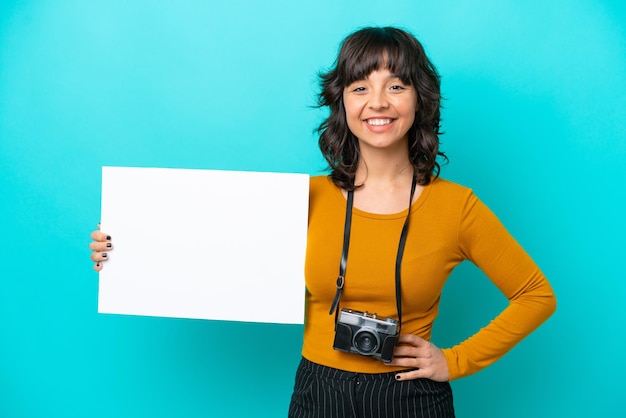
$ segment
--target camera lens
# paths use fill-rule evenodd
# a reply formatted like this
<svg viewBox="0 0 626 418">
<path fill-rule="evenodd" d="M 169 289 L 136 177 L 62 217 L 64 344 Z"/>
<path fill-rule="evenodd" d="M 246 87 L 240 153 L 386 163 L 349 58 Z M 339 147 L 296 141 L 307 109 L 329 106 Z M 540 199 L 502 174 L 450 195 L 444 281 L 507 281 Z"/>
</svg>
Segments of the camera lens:
<svg viewBox="0 0 626 418">
<path fill-rule="evenodd" d="M 378 347 L 378 338 L 376 334 L 370 331 L 364 330 L 363 329 L 356 333 L 354 337 L 353 344 L 356 350 L 360 353 L 365 355 L 375 353 Z"/>
</svg>

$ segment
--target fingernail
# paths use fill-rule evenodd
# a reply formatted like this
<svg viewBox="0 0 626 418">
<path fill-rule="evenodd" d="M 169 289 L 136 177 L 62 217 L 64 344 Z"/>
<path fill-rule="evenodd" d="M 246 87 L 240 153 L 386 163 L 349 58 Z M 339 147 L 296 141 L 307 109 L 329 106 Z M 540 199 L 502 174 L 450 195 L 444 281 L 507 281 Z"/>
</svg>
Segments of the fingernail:
<svg viewBox="0 0 626 418">
<path fill-rule="evenodd" d="M 96 262 L 96 266 L 99 267 L 100 265 L 99 261 L 97 264 Z"/>
<path fill-rule="evenodd" d="M 401 379 L 400 375 L 396 375 L 395 378 L 396 380 L 400 380 Z"/>
<path fill-rule="evenodd" d="M 103 253 L 102 256 L 103 258 L 107 258 L 107 253 Z"/>
<path fill-rule="evenodd" d="M 110 241 L 111 240 L 111 236 L 107 235 L 106 238 L 107 241 Z"/>
<path fill-rule="evenodd" d="M 107 243 L 106 246 L 107 248 L 111 248 L 112 246 L 112 244 L 111 243 Z"/>
</svg>

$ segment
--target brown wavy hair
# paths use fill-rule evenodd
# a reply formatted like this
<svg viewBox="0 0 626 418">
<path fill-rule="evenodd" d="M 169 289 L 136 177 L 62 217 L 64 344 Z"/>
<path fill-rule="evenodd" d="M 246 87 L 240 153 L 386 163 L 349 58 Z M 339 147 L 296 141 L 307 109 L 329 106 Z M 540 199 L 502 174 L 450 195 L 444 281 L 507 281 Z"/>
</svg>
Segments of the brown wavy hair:
<svg viewBox="0 0 626 418">
<path fill-rule="evenodd" d="M 348 128 L 343 100 L 343 89 L 356 81 L 366 79 L 374 70 L 387 69 L 404 83 L 417 89 L 418 107 L 414 123 L 408 132 L 409 144 L 409 158 L 414 168 L 414 174 L 419 185 L 429 184 L 432 176 L 438 177 L 440 167 L 436 157 L 448 158 L 439 149 L 441 95 L 440 90 L 440 77 L 435 68 L 426 55 L 423 47 L 415 37 L 406 31 L 392 27 L 367 27 L 358 30 L 345 38 L 333 67 L 328 72 L 319 74 L 321 91 L 318 96 L 318 106 L 330 108 L 330 115 L 318 127 L 320 149 L 329 166 L 330 176 L 337 186 L 348 190 L 360 187 L 354 184 L 355 173 L 360 159 L 360 152 L 358 140 Z"/>
</svg>

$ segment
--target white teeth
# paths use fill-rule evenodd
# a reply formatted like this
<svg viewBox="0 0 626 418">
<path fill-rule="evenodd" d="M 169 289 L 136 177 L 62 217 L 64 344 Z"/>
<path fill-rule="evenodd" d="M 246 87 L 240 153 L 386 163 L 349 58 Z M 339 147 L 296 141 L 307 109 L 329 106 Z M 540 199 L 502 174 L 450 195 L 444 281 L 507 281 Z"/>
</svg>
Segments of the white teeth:
<svg viewBox="0 0 626 418">
<path fill-rule="evenodd" d="M 368 119 L 366 122 L 370 125 L 376 126 L 380 126 L 390 124 L 392 121 L 392 119 Z"/>
</svg>

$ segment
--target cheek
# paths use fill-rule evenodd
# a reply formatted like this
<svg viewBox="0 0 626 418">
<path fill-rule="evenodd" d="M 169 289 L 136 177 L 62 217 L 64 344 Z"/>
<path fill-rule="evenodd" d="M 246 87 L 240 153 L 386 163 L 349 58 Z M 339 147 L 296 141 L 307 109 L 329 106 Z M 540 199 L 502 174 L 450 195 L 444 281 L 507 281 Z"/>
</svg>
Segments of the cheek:
<svg viewBox="0 0 626 418">
<path fill-rule="evenodd" d="M 350 130 L 354 132 L 354 129 L 357 129 L 360 123 L 360 113 L 358 108 L 354 104 L 349 101 L 344 101 L 344 110 L 347 123 Z"/>
<path fill-rule="evenodd" d="M 411 99 L 407 99 L 403 104 L 402 106 L 407 114 L 414 114 L 417 112 L 418 108 L 418 104 L 417 97 L 413 96 Z"/>
<path fill-rule="evenodd" d="M 416 116 L 416 111 L 415 109 L 410 113 L 409 118 L 410 123 L 411 127 L 415 122 Z"/>
<path fill-rule="evenodd" d="M 418 109 L 415 103 L 406 103 L 403 107 L 403 113 L 409 122 L 410 121 L 411 125 L 415 122 L 417 111 Z"/>
<path fill-rule="evenodd" d="M 405 103 L 399 104 L 396 108 L 396 110 L 401 117 L 403 118 L 406 123 L 410 123 L 411 125 L 415 122 L 416 114 L 417 109 L 409 103 Z"/>
<path fill-rule="evenodd" d="M 344 111 L 347 119 L 354 117 L 355 111 L 355 107 L 356 107 L 353 101 L 354 100 L 347 99 L 344 95 L 343 103 Z"/>
<path fill-rule="evenodd" d="M 357 136 L 360 128 L 360 121 L 357 119 L 351 118 L 348 114 L 346 120 L 349 131 L 354 135 Z"/>
</svg>

